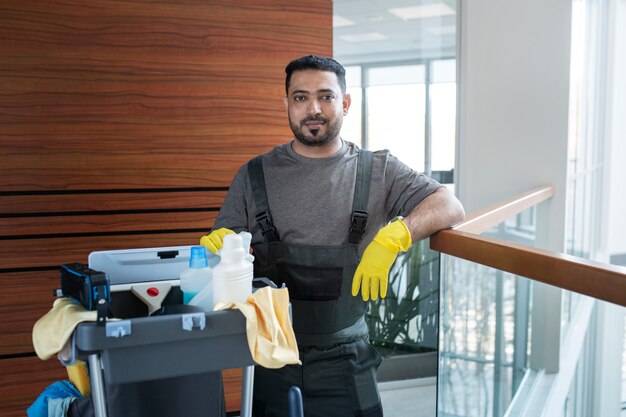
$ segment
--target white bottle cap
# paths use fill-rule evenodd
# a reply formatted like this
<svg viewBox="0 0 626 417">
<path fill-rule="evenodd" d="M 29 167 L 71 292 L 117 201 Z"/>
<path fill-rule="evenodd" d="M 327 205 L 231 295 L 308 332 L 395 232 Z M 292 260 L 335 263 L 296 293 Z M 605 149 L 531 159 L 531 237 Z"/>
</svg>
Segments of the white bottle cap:
<svg viewBox="0 0 626 417">
<path fill-rule="evenodd" d="M 247 255 L 242 246 L 242 237 L 237 234 L 229 234 L 223 237 L 223 246 L 220 255 L 221 261 L 230 262 L 235 262 L 246 258 L 246 254 Z"/>
</svg>

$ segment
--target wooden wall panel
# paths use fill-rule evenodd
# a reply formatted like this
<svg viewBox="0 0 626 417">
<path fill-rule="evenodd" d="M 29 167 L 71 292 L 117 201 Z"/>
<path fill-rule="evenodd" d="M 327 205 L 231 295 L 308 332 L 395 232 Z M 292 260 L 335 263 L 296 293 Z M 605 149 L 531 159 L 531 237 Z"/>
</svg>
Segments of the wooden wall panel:
<svg viewBox="0 0 626 417">
<path fill-rule="evenodd" d="M 284 93 L 284 66 L 293 58 L 307 54 L 332 55 L 332 1 L 314 0 L 305 3 L 288 0 L 106 0 L 88 3 L 77 0 L 5 0 L 0 3 L 0 210 L 0 416 L 19 416 L 44 387 L 66 374 L 55 360 L 41 361 L 34 356 L 30 336 L 33 323 L 50 307 L 52 288 L 58 286 L 58 265 L 73 261 L 86 262 L 90 251 L 196 244 L 212 225 L 234 173 L 245 161 L 291 138 L 282 101 Z M 241 371 L 228 370 L 224 376 L 228 410 L 238 409 Z"/>
<path fill-rule="evenodd" d="M 0 294 L 0 349 L 0 357 L 34 352 L 32 341 L 32 328 L 36 321 L 52 307 L 53 297 L 52 288 L 59 288 L 59 271 L 57 267 L 53 270 L 6 273 L 0 274 L 2 290 Z"/>
<path fill-rule="evenodd" d="M 241 395 L 242 369 L 227 369 L 222 371 L 222 377 L 225 389 L 225 398 L 227 410 L 240 410 Z"/>
<path fill-rule="evenodd" d="M 87 5 L 81 1 L 13 1 L 0 4 L 0 121 L 3 127 L 0 145 L 3 154 L 12 155 L 0 167 L 0 190 L 26 190 L 228 186 L 231 177 L 242 162 L 284 140 L 290 136 L 282 100 L 284 93 L 284 65 L 292 58 L 307 53 L 331 53 L 331 2 L 318 0 L 302 4 L 285 0 L 151 2 L 147 1 L 103 1 Z"/>
<path fill-rule="evenodd" d="M 26 409 L 46 387 L 55 381 L 67 379 L 67 373 L 57 360 L 42 361 L 35 357 L 18 358 L 0 359 L 0 415 L 3 417 L 22 417 L 26 415 Z"/>
<path fill-rule="evenodd" d="M 8 238 L 22 236 L 56 236 L 66 234 L 70 235 L 85 234 L 94 234 L 105 232 L 109 234 L 131 232 L 139 230 L 146 231 L 174 231 L 183 229 L 208 230 L 207 224 L 212 224 L 218 215 L 217 211 L 187 211 L 185 212 L 129 213 L 107 214 L 90 214 L 67 216 L 60 216 L 56 215 L 48 216 L 43 215 L 39 216 L 0 218 L 0 235 Z"/>
<path fill-rule="evenodd" d="M 305 3 L 288 0 L 191 0 L 154 2 L 146 0 L 3 0 L 0 7 L 0 247 L 0 416 L 20 416 L 43 388 L 66 374 L 55 360 L 41 361 L 34 356 L 30 335 L 34 322 L 51 307 L 52 291 L 59 283 L 58 266 L 69 261 L 86 262 L 90 251 L 196 244 L 212 225 L 234 173 L 246 161 L 291 137 L 282 100 L 284 93 L 284 66 L 292 59 L 309 53 L 332 55 L 332 1 L 314 0 Z M 224 373 L 228 410 L 237 410 L 239 403 L 241 371 L 229 370 Z"/>
<path fill-rule="evenodd" d="M 79 237 L 60 237 L 56 238 L 0 240 L 0 264 L 3 268 L 0 272 L 7 272 L 15 269 L 24 270 L 34 270 L 45 268 L 57 267 L 63 263 L 74 262 L 87 262 L 88 254 L 93 251 L 135 248 L 194 245 L 198 243 L 200 237 L 206 233 L 197 231 L 185 233 L 166 233 Z"/>
<path fill-rule="evenodd" d="M 6 193 L 0 196 L 0 217 L 4 218 L 28 215 L 39 215 L 43 213 L 54 213 L 58 215 L 64 213 L 82 214 L 87 213 L 110 214 L 117 212 L 147 212 L 180 210 L 184 208 L 188 210 L 204 210 L 219 209 L 226 194 L 226 190 L 212 189 L 188 191 L 182 190 L 136 192 L 138 191 L 121 192 L 113 190 L 109 192 L 93 193 L 51 193 L 34 194 L 30 193 L 14 195 Z"/>
</svg>

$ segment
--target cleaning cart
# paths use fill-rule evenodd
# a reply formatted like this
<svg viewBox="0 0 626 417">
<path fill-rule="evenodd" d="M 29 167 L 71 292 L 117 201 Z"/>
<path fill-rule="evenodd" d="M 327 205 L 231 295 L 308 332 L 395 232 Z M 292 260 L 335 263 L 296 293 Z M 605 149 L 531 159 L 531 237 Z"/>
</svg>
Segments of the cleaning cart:
<svg viewBox="0 0 626 417">
<path fill-rule="evenodd" d="M 212 312 L 182 311 L 187 306 L 181 305 L 177 278 L 189 261 L 190 247 L 159 248 L 96 252 L 89 255 L 89 267 L 107 273 L 111 281 L 112 307 L 115 317 L 131 316 L 120 320 L 107 320 L 104 326 L 93 323 L 80 323 L 74 331 L 74 347 L 77 354 L 88 359 L 92 391 L 92 400 L 95 417 L 108 417 L 106 386 L 130 387 L 134 384 L 150 381 L 169 381 L 186 376 L 206 374 L 230 368 L 243 368 L 243 379 L 241 401 L 241 416 L 251 417 L 254 362 L 248 348 L 245 317 L 237 310 L 229 310 Z M 132 317 L 137 314 L 127 310 L 142 310 L 141 302 L 131 295 L 133 291 L 158 291 L 168 287 L 168 295 L 161 297 L 163 304 L 160 308 L 165 314 L 146 316 Z M 122 315 L 115 311 L 126 310 Z M 184 409 L 178 415 L 185 415 Z"/>
</svg>

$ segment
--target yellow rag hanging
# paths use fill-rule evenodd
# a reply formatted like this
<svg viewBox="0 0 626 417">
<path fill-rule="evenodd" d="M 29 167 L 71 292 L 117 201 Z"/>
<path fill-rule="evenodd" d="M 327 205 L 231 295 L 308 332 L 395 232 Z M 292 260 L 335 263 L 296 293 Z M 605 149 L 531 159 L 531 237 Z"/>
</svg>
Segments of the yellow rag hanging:
<svg viewBox="0 0 626 417">
<path fill-rule="evenodd" d="M 55 300 L 52 309 L 38 320 L 33 327 L 32 338 L 35 351 L 40 359 L 46 360 L 61 351 L 70 338 L 75 328 L 80 322 L 97 320 L 97 312 L 87 310 L 81 305 L 67 298 L 60 298 Z"/>
<path fill-rule="evenodd" d="M 228 303 L 219 303 L 215 306 L 215 310 L 232 309 L 239 309 L 246 318 L 246 329 L 248 342 L 251 354 L 256 363 L 266 368 L 277 369 L 289 364 L 300 364 L 298 348 L 289 316 L 289 296 L 287 288 L 275 289 L 265 287 L 258 290 L 247 299 L 245 303 L 238 302 Z"/>
<path fill-rule="evenodd" d="M 83 396 L 88 395 L 91 391 L 90 383 L 90 379 L 88 369 L 86 362 L 77 359 L 72 365 L 66 366 L 68 377 L 70 381 Z"/>
</svg>

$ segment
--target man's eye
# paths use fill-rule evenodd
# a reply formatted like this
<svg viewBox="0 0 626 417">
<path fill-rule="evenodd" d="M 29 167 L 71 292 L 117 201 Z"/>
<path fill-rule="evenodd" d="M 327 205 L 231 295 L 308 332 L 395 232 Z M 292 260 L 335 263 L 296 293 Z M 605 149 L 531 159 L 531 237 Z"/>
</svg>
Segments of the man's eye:
<svg viewBox="0 0 626 417">
<path fill-rule="evenodd" d="M 302 101 L 306 98 L 303 96 L 295 96 L 294 99 L 294 101 L 299 102 L 297 101 Z"/>
<path fill-rule="evenodd" d="M 330 101 L 334 100 L 334 96 L 330 95 L 328 95 L 321 97 L 326 101 Z"/>
</svg>

